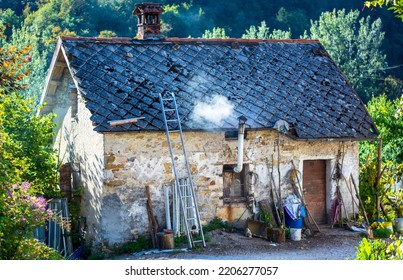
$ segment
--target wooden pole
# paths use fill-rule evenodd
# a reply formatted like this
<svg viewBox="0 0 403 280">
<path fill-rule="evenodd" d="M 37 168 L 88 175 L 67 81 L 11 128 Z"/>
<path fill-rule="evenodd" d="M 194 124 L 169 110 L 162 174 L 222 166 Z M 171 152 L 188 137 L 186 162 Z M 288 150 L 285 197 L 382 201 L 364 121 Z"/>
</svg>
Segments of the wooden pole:
<svg viewBox="0 0 403 280">
<path fill-rule="evenodd" d="M 137 118 L 132 118 L 128 119 L 118 120 L 109 121 L 110 126 L 115 126 L 127 124 L 133 123 L 139 121 L 137 120 L 145 119 L 145 117 L 139 117 Z"/>
<path fill-rule="evenodd" d="M 367 217 L 365 209 L 361 199 L 359 195 L 358 189 L 352 176 L 352 174 L 350 174 L 351 181 L 353 185 L 356 192 L 356 195 L 359 201 L 359 205 L 361 206 L 363 213 L 365 219 L 367 223 L 367 225 L 370 225 L 368 217 Z"/>
<path fill-rule="evenodd" d="M 303 195 L 303 188 L 299 180 L 297 170 L 293 160 L 292 159 L 293 171 L 295 172 L 295 176 L 297 180 L 298 186 L 296 186 L 293 180 L 293 178 L 290 178 L 292 187 L 293 187 L 294 192 L 298 197 L 301 201 L 301 202 L 305 209 L 305 211 L 307 214 L 307 215 L 304 219 L 305 222 L 308 227 L 312 232 L 313 233 L 312 229 L 310 225 L 310 221 L 309 218 L 310 218 L 316 227 L 319 232 L 321 232 L 321 231 L 313 216 L 308 208 Z"/>
<path fill-rule="evenodd" d="M 146 203 L 149 222 L 151 233 L 151 237 L 154 249 L 158 247 L 157 233 L 158 231 L 158 223 L 155 217 L 153 212 L 152 205 L 150 190 L 148 185 L 147 184 L 146 189 L 147 203 Z"/>
<path fill-rule="evenodd" d="M 379 138 L 378 149 L 378 153 L 377 172 L 377 177 L 375 185 L 376 201 L 377 218 L 380 218 L 380 203 L 381 205 L 380 198 L 380 189 L 379 185 L 382 173 L 381 167 L 382 163 L 382 138 L 383 137 Z"/>
</svg>

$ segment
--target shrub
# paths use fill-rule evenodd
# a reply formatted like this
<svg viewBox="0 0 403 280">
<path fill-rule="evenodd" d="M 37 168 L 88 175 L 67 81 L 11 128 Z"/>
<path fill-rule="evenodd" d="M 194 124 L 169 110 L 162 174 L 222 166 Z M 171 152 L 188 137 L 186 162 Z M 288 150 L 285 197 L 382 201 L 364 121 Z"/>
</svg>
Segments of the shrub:
<svg viewBox="0 0 403 280">
<path fill-rule="evenodd" d="M 393 236 L 389 239 L 376 239 L 370 240 L 364 237 L 357 248 L 355 259 L 358 260 L 403 260 L 403 255 L 402 253 L 403 248 L 402 240 L 403 242 L 403 237 L 398 238 Z"/>
<path fill-rule="evenodd" d="M 221 219 L 217 217 L 215 218 L 208 223 L 210 224 L 208 224 L 203 227 L 203 231 L 205 232 L 209 232 L 218 229 L 229 229 L 230 227 L 228 224 Z"/>
<path fill-rule="evenodd" d="M 46 209 L 47 201 L 42 197 L 31 195 L 30 189 L 31 187 L 29 183 L 25 182 L 20 185 L 0 185 L 0 259 L 6 260 L 37 259 L 57 259 L 61 258 L 56 251 L 49 248 L 44 244 L 36 240 L 33 236 L 35 228 L 43 225 L 50 219 L 55 219 L 55 215 L 51 211 Z"/>
</svg>

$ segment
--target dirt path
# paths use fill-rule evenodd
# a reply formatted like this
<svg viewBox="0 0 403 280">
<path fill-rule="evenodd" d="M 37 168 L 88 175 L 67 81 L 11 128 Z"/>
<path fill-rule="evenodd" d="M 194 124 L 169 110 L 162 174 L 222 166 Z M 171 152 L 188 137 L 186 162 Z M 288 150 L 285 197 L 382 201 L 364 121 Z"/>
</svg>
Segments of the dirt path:
<svg viewBox="0 0 403 280">
<path fill-rule="evenodd" d="M 205 234 L 211 236 L 211 241 L 207 242 L 205 248 L 200 248 L 189 251 L 166 252 L 155 250 L 132 254 L 121 255 L 113 258 L 122 260 L 147 259 L 223 259 L 233 260 L 337 260 L 354 259 L 356 248 L 361 240 L 360 233 L 348 230 L 326 226 L 321 228 L 321 231 L 310 237 L 304 237 L 299 241 L 295 241 L 287 240 L 283 243 L 275 243 L 259 238 L 248 238 L 239 232 L 233 233 L 226 232 L 222 230 L 218 230 Z"/>
</svg>

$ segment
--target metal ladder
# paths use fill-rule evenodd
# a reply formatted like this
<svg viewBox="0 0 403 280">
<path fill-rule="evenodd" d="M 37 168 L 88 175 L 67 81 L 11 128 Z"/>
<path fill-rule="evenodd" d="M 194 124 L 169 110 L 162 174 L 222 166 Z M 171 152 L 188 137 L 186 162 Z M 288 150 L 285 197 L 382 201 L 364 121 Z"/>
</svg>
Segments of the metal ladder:
<svg viewBox="0 0 403 280">
<path fill-rule="evenodd" d="M 189 163 L 185 147 L 181 124 L 176 101 L 174 93 L 159 94 L 159 96 L 162 112 L 172 164 L 175 180 L 174 186 L 180 201 L 180 206 L 182 213 L 185 231 L 187 236 L 189 248 L 195 247 L 195 243 L 202 243 L 204 248 L 206 245 L 198 208 L 196 195 L 193 182 Z M 199 234 L 201 239 L 195 240 L 193 234 Z"/>
</svg>

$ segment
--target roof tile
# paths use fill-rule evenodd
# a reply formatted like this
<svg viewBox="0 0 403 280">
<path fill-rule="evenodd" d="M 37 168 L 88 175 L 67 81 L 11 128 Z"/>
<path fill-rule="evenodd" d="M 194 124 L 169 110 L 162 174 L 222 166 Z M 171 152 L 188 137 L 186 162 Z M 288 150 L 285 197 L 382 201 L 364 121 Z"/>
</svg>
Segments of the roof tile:
<svg viewBox="0 0 403 280">
<path fill-rule="evenodd" d="M 375 137 L 377 133 L 376 127 L 356 94 L 337 66 L 317 41 L 295 41 L 201 40 L 195 39 L 148 41 L 106 39 L 98 41 L 92 38 L 72 38 L 64 37 L 61 44 L 69 55 L 71 72 L 87 102 L 87 106 L 93 114 L 91 119 L 96 125 L 95 130 L 99 132 L 141 130 L 164 130 L 158 94 L 165 92 L 174 92 L 176 96 L 184 128 L 204 129 L 205 125 L 201 123 L 194 123 L 191 118 L 194 107 L 199 100 L 209 100 L 215 95 L 225 96 L 234 107 L 234 113 L 219 125 L 211 125 L 217 129 L 225 129 L 236 128 L 238 115 L 247 116 L 248 127 L 252 129 L 271 128 L 277 120 L 282 119 L 295 126 L 296 137 L 301 139 L 334 138 L 362 139 Z M 110 127 L 108 120 L 129 117 L 146 117 L 135 124 L 115 127 Z"/>
</svg>

